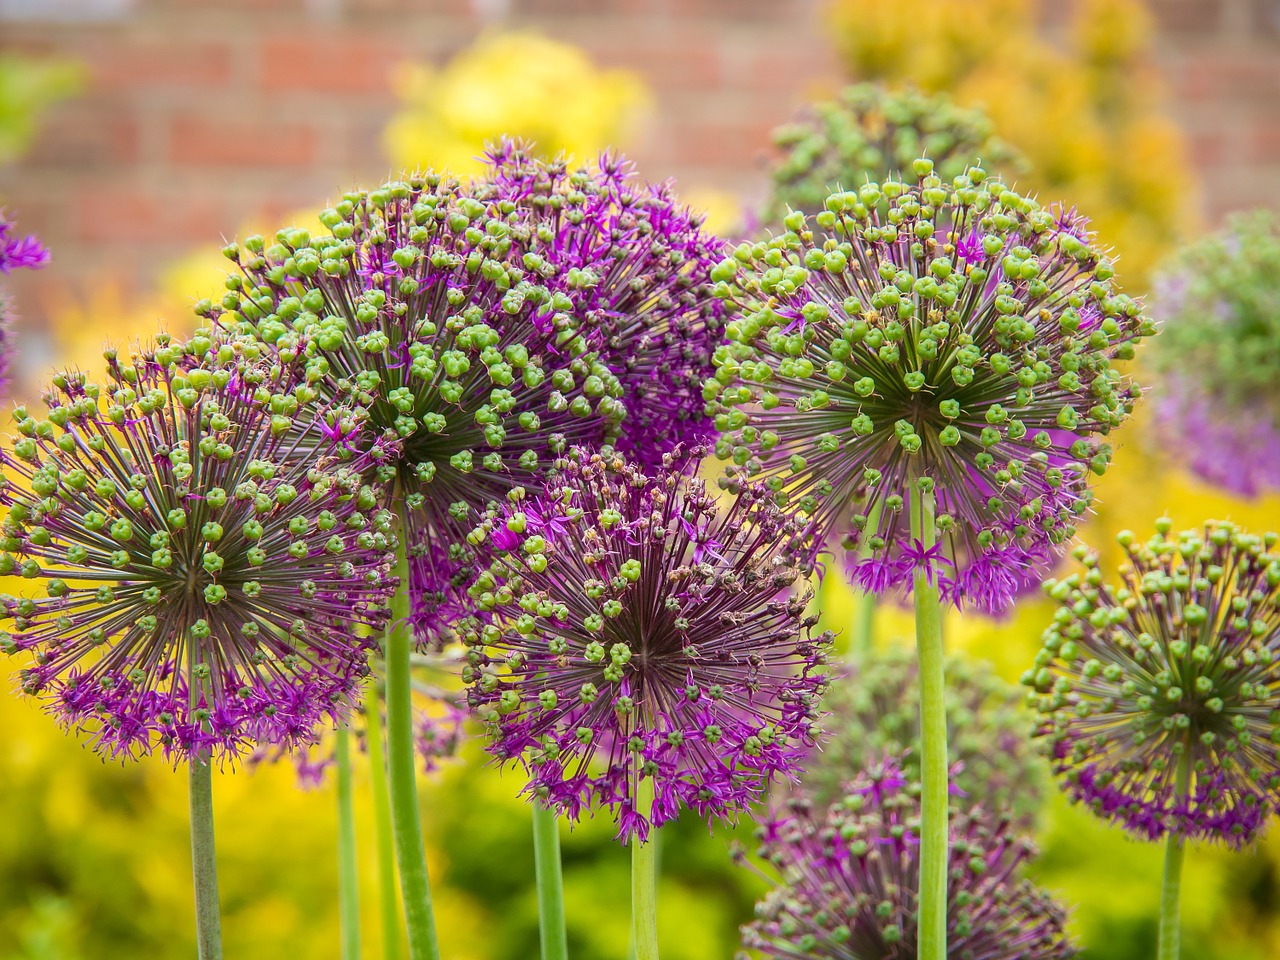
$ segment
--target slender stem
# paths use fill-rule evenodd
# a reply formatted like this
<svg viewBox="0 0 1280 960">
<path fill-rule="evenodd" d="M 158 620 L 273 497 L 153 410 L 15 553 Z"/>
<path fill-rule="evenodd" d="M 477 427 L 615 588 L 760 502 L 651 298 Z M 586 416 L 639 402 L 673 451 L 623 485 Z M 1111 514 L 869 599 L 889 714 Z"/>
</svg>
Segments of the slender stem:
<svg viewBox="0 0 1280 960">
<path fill-rule="evenodd" d="M 853 604 L 852 631 L 849 647 L 850 658 L 863 659 L 873 651 L 875 642 L 874 625 L 877 599 L 874 594 L 857 590 L 855 586 Z M 858 550 L 858 560 L 867 560 L 873 552 L 869 542 L 878 527 L 882 506 L 879 500 L 868 510 L 866 527 Z"/>
<path fill-rule="evenodd" d="M 536 800 L 532 803 L 535 861 L 539 910 L 541 954 L 543 960 L 567 960 L 568 954 L 560 846 L 558 816 L 554 811 Z"/>
<path fill-rule="evenodd" d="M 947 735 L 944 701 L 944 666 L 939 589 L 925 569 L 917 569 L 913 583 L 920 684 L 921 711 L 920 722 L 922 750 L 921 774 L 922 778 L 918 960 L 945 960 L 947 953 L 948 782 Z M 913 490 L 910 507 L 911 533 L 926 549 L 933 546 L 936 536 L 932 494 Z"/>
<path fill-rule="evenodd" d="M 350 747 L 351 733 L 345 723 L 337 730 L 336 758 L 337 780 L 339 888 L 339 904 L 342 960 L 359 960 L 361 953 L 360 917 L 355 819 L 354 814 Z"/>
<path fill-rule="evenodd" d="M 440 960 L 425 853 L 417 787 L 410 670 L 410 628 L 408 624 L 409 602 L 407 590 L 408 566 L 402 547 L 398 570 L 400 585 L 392 604 L 392 622 L 386 634 L 386 726 L 389 787 L 393 828 L 411 960 Z"/>
<path fill-rule="evenodd" d="M 1184 838 L 1179 834 L 1172 831 L 1167 835 L 1159 922 L 1157 960 L 1178 960 L 1180 953 L 1180 900 L 1181 878 L 1184 855 Z M 1186 796 L 1190 778 L 1189 751 L 1185 749 L 1179 760 L 1177 772 L 1177 790 L 1179 796 Z"/>
<path fill-rule="evenodd" d="M 658 960 L 656 884 L 656 828 L 651 828 L 649 842 L 641 842 L 637 836 L 632 837 L 632 918 L 635 960 Z M 637 811 L 647 817 L 651 816 L 653 796 L 653 781 L 650 776 L 639 780 L 637 787 Z"/>
<path fill-rule="evenodd" d="M 190 816 L 198 953 L 199 960 L 223 960 L 221 925 L 215 849 L 212 796 L 212 767 L 208 755 L 192 759 L 189 765 L 190 805 Z"/>
<path fill-rule="evenodd" d="M 383 957 L 387 960 L 401 960 L 403 953 L 401 941 L 401 924 L 397 893 L 395 851 L 384 749 L 382 723 L 382 701 L 377 680 L 370 682 L 366 692 L 366 730 L 371 779 L 375 833 L 378 855 L 379 891 L 380 908 L 383 937 Z"/>
</svg>

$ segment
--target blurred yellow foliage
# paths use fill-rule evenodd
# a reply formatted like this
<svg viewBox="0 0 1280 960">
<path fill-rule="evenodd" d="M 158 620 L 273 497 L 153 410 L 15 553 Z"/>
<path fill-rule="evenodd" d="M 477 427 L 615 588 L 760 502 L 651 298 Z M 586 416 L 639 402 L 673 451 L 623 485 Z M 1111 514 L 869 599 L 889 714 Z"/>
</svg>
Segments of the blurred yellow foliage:
<svg viewBox="0 0 1280 960">
<path fill-rule="evenodd" d="M 1166 253 L 1191 224 L 1190 177 L 1183 138 L 1175 125 L 1161 114 L 1163 89 L 1149 58 L 1152 22 L 1141 0 L 1080 0 L 1072 5 L 1065 38 L 1059 43 L 1047 37 L 1043 26 L 1057 5 L 1050 0 L 919 0 L 833 0 L 828 12 L 840 52 L 854 76 L 950 93 L 961 103 L 983 107 L 994 120 L 998 134 L 1024 152 L 1031 163 L 1027 183 L 1046 203 L 1064 199 L 1090 217 L 1103 240 L 1120 254 L 1120 276 L 1130 289 L 1140 289 L 1157 259 Z"/>
<path fill-rule="evenodd" d="M 580 49 L 529 31 L 486 35 L 439 70 L 423 64 L 402 64 L 394 84 L 404 104 L 385 131 L 385 144 L 396 166 L 446 168 L 461 175 L 478 173 L 485 144 L 505 135 L 533 141 L 541 153 L 550 157 L 562 152 L 582 162 L 593 159 L 603 148 L 623 146 L 652 100 L 640 77 L 628 71 L 599 69 Z"/>
</svg>

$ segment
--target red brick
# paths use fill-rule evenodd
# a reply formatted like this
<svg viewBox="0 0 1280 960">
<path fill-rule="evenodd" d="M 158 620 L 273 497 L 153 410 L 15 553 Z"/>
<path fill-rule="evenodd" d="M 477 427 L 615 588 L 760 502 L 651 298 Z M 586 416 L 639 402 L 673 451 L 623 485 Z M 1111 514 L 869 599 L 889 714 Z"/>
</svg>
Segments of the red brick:
<svg viewBox="0 0 1280 960">
<path fill-rule="evenodd" d="M 184 40 L 178 42 L 157 38 L 132 38 L 125 36 L 113 36 L 87 52 L 93 75 L 92 88 L 101 92 L 132 90 L 163 90 L 171 88 L 206 90 L 227 85 L 231 79 L 231 49 L 227 43 Z"/>
<path fill-rule="evenodd" d="M 58 106 L 42 119 L 40 130 L 27 156 L 29 161 L 48 167 L 100 168 L 130 164 L 138 160 L 140 124 L 136 113 L 116 100 L 96 98 L 92 100 L 75 100 Z"/>
<path fill-rule="evenodd" d="M 1150 0 L 1148 5 L 1162 33 L 1192 33 L 1203 39 L 1213 35 L 1223 27 L 1224 0 Z"/>
<path fill-rule="evenodd" d="M 218 191 L 211 190 L 203 194 L 184 192 L 170 192 L 163 195 L 142 185 L 118 184 L 113 183 L 87 187 L 77 206 L 74 233 L 77 239 L 92 243 L 207 243 L 233 228 L 218 202 Z"/>
<path fill-rule="evenodd" d="M 336 34 L 331 35 L 287 36 L 263 40 L 261 52 L 261 83 L 266 89 L 343 94 L 384 94 L 389 90 L 391 72 L 396 64 L 417 55 L 407 44 L 394 43 L 375 38 Z"/>
<path fill-rule="evenodd" d="M 1180 71 L 1175 70 L 1174 80 L 1183 95 L 1195 99 L 1223 103 L 1235 100 L 1273 105 L 1280 96 L 1280 61 L 1268 49 L 1244 47 L 1238 50 L 1199 54 L 1188 58 Z"/>
<path fill-rule="evenodd" d="M 175 118 L 170 127 L 170 159 L 177 164 L 196 166 L 239 167 L 274 167 L 295 168 L 307 166 L 315 160 L 317 141 L 316 129 L 305 123 L 202 116 L 184 114 Z"/>
<path fill-rule="evenodd" d="M 1202 171 L 1220 166 L 1226 157 L 1225 132 L 1221 128 L 1216 130 L 1200 131 L 1187 134 L 1188 152 L 1193 167 Z"/>
<path fill-rule="evenodd" d="M 1256 123 L 1250 138 L 1251 158 L 1264 165 L 1280 165 L 1280 116 L 1274 116 L 1261 119 Z"/>
</svg>

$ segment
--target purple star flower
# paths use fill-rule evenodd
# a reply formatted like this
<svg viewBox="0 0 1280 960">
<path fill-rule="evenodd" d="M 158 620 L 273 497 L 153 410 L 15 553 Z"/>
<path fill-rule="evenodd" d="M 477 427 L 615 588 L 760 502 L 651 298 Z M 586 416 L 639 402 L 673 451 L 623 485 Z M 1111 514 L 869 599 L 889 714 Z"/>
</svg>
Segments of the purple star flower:
<svg viewBox="0 0 1280 960">
<path fill-rule="evenodd" d="M 552 260 L 566 270 L 585 312 L 584 334 L 622 386 L 627 418 L 614 446 L 643 468 L 656 469 L 665 453 L 710 439 L 714 427 L 704 411 L 702 383 L 714 374 L 713 353 L 723 339 L 723 305 L 713 295 L 710 271 L 723 255 L 723 242 L 702 230 L 701 217 L 679 204 L 670 181 L 655 185 L 640 183 L 624 158 L 603 154 L 594 168 L 571 170 L 562 162 L 544 162 L 533 157 L 525 147 L 507 142 L 490 149 L 488 177 L 500 197 L 529 212 L 538 229 L 547 232 Z"/>
<path fill-rule="evenodd" d="M 874 592 L 911 587 L 914 570 L 924 564 L 949 601 L 991 612 L 1003 610 L 1028 584 L 1038 583 L 1091 503 L 1090 476 L 1106 471 L 1111 449 L 1100 439 L 1128 418 L 1139 392 L 1112 365 L 1133 355 L 1135 343 L 1154 329 L 1136 301 L 1111 289 L 1112 268 L 1099 249 L 1077 235 L 1084 221 L 1073 215 L 1066 230 L 1052 212 L 1009 190 L 976 167 L 945 185 L 922 159 L 914 184 L 889 180 L 830 197 L 814 234 L 800 212 L 787 216 L 785 233 L 767 242 L 743 244 L 712 273 L 728 307 L 728 346 L 717 352 L 718 374 L 704 385 L 722 435 L 716 449 L 734 478 L 763 478 L 787 504 L 811 517 L 825 541 L 844 541 L 855 581 Z M 908 509 L 916 499 L 928 499 L 936 511 L 938 553 L 914 545 Z"/>
<path fill-rule="evenodd" d="M 15 235 L 11 236 L 12 224 L 0 210 L 0 274 L 9 274 L 12 270 L 22 268 L 37 269 L 49 264 L 51 257 L 49 251 L 39 243 L 36 237 L 29 235 L 20 239 Z"/>
<path fill-rule="evenodd" d="M 494 558 L 470 590 L 476 605 L 490 617 L 464 634 L 469 648 L 464 675 L 471 707 L 488 726 L 491 752 L 503 763 L 520 763 L 531 776 L 526 792 L 574 820 L 584 808 L 609 807 L 618 817 L 620 839 L 641 838 L 688 807 L 704 818 L 731 818 L 776 778 L 789 778 L 813 741 L 829 636 L 810 639 L 806 599 L 787 592 L 808 567 L 811 545 L 796 522 L 773 505 L 766 489 L 750 487 L 727 506 L 719 506 L 691 464 L 668 455 L 659 477 L 649 477 L 621 458 L 571 451 L 538 506 L 543 516 L 560 516 L 565 528 L 555 540 L 529 532 L 521 503 L 487 519 L 472 535 Z M 522 535 L 518 549 L 503 550 L 494 541 L 503 527 Z M 652 811 L 638 799 L 652 781 Z"/>
<path fill-rule="evenodd" d="M 1250 841 L 1280 804 L 1280 767 L 1273 744 L 1280 738 L 1280 717 L 1275 708 L 1280 682 L 1280 556 L 1275 550 L 1279 535 L 1252 536 L 1222 521 L 1169 538 L 1170 521 L 1157 522 L 1157 536 L 1140 545 L 1128 531 L 1118 537 L 1127 558 L 1117 587 L 1103 581 L 1096 555 L 1082 548 L 1075 552 L 1087 571 L 1045 584 L 1047 592 L 1061 604 L 1034 667 L 1022 680 L 1035 690 L 1040 719 L 1037 731 L 1069 797 L 1148 840 L 1169 834 L 1241 845 Z"/>
<path fill-rule="evenodd" d="M 775 875 L 755 870 L 777 886 L 757 906 L 757 919 L 743 928 L 743 945 L 770 958 L 821 960 L 914 960 L 917 954 L 917 883 L 919 871 L 919 799 L 896 760 L 873 763 L 850 784 L 843 799 L 819 811 L 799 797 L 761 823 L 759 854 Z M 1066 913 L 1060 905 L 1017 874 L 1035 852 L 1030 841 L 1015 835 L 1009 820 L 970 806 L 952 817 L 949 850 L 948 957 L 985 957 L 991 960 L 1057 960 L 1077 955 L 1065 931 Z M 749 863 L 739 850 L 739 862 Z"/>
<path fill-rule="evenodd" d="M 256 744 L 296 745 L 311 742 L 317 725 L 338 720 L 367 671 L 368 646 L 359 630 L 383 625 L 392 588 L 390 520 L 360 478 L 358 466 L 297 452 L 289 428 L 317 417 L 300 371 L 257 360 L 252 352 L 209 354 L 210 338 L 199 334 L 186 346 L 165 342 L 127 366 L 108 353 L 110 381 L 101 387 L 72 372 L 59 375 L 47 396 L 48 419 L 38 420 L 17 408 L 17 437 L 0 456 L 4 473 L 0 501 L 7 507 L 0 570 L 43 589 L 0 598 L 9 631 L 0 635 L 0 650 L 28 662 L 21 675 L 24 692 L 42 699 L 63 726 L 87 733 L 97 751 L 116 758 L 161 751 L 176 761 L 202 756 L 232 757 Z"/>
</svg>

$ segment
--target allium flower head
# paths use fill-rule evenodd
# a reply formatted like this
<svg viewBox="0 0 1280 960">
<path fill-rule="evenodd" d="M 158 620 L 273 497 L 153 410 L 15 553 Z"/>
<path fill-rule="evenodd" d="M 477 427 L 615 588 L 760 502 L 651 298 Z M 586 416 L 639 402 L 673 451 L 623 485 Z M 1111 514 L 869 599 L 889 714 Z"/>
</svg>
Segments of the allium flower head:
<svg viewBox="0 0 1280 960">
<path fill-rule="evenodd" d="M 332 233 L 314 237 L 302 230 L 280 230 L 273 238 L 251 237 L 226 253 L 241 266 L 221 302 L 198 307 L 227 330 L 247 332 L 265 341 L 285 360 L 297 359 L 328 408 L 322 432 L 336 443 L 354 447 L 352 433 L 391 445 L 375 477 L 403 494 L 415 619 L 420 635 L 433 634 L 450 615 L 464 558 L 458 546 L 474 522 L 474 513 L 522 481 L 536 483 L 552 460 L 574 443 L 599 445 L 615 438 L 626 415 L 619 379 L 592 349 L 573 295 L 578 278 L 561 269 L 551 231 L 540 231 L 514 202 L 498 199 L 490 187 L 469 193 L 452 180 L 422 173 L 372 191 L 354 191 L 319 217 Z"/>
<path fill-rule="evenodd" d="M 1079 217 L 1047 209 L 1007 189 L 977 166 L 946 184 L 920 159 L 914 184 L 890 180 L 831 196 L 817 222 L 828 238 L 818 246 L 802 213 L 788 214 L 785 233 L 767 242 L 742 244 L 713 274 L 733 313 L 726 328 L 731 344 L 716 355 L 719 369 L 703 393 L 718 410 L 719 455 L 732 460 L 739 476 L 763 476 L 784 500 L 810 514 L 821 532 L 846 534 L 852 572 L 862 587 L 877 593 L 898 585 L 909 586 L 915 569 L 923 567 L 952 601 L 994 611 L 1006 606 L 1021 585 L 1038 580 L 1089 505 L 1088 475 L 1106 470 L 1111 449 L 1098 439 L 1126 419 L 1139 392 L 1111 364 L 1132 356 L 1135 343 L 1152 329 L 1136 301 L 1111 289 L 1112 266 L 1085 234 Z M 936 502 L 938 543 L 928 549 L 910 535 L 909 499 L 931 493 Z M 865 539 L 870 556 L 856 552 Z"/>
<path fill-rule="evenodd" d="M 1106 583 L 1093 552 L 1076 551 L 1086 570 L 1045 586 L 1060 605 L 1034 669 L 1023 678 L 1042 717 L 1038 730 L 1066 793 L 1099 814 L 1150 840 L 1172 832 L 1188 838 L 1243 844 L 1255 835 L 1280 802 L 1280 709 L 1280 555 L 1276 551 L 1277 535 L 1254 536 L 1222 521 L 1170 537 L 1171 522 L 1157 522 L 1158 533 L 1144 544 L 1125 531 L 1118 538 L 1127 558 L 1116 584 Z"/>
<path fill-rule="evenodd" d="M 873 764 L 849 785 L 844 799 L 819 812 L 803 799 L 792 800 L 786 810 L 767 819 L 757 831 L 761 856 L 776 872 L 778 885 L 757 906 L 757 920 L 743 928 L 743 945 L 768 957 L 801 960 L 913 960 L 917 954 L 917 889 L 919 873 L 919 798 L 896 760 Z M 1009 820 L 974 806 L 953 814 L 950 827 L 947 956 L 991 960 L 1056 960 L 1077 955 L 1065 932 L 1065 910 L 1017 873 L 1035 853 L 1031 843 L 1013 833 Z"/>
<path fill-rule="evenodd" d="M 948 179 L 964 174 L 970 165 L 980 162 L 996 170 L 1016 172 L 1025 165 L 1017 151 L 995 136 L 993 123 L 981 110 L 957 106 L 947 94 L 927 94 L 912 88 L 893 91 L 879 84 L 863 83 L 846 87 L 835 100 L 813 104 L 792 122 L 775 129 L 772 140 L 782 154 L 772 171 L 772 189 L 765 222 L 778 222 L 792 209 L 814 215 L 822 211 L 831 191 L 857 188 L 888 173 L 910 172 L 915 159 L 925 155 L 933 160 L 939 176 Z"/>
<path fill-rule="evenodd" d="M 1156 421 L 1163 448 L 1184 459 L 1191 472 L 1237 495 L 1254 496 L 1280 488 L 1280 349 L 1280 293 L 1274 280 L 1280 273 L 1280 216 L 1266 210 L 1231 219 L 1223 232 L 1203 238 L 1175 255 L 1157 280 L 1153 311 L 1163 330 L 1151 357 L 1163 378 L 1156 396 Z"/>
<path fill-rule="evenodd" d="M 232 756 L 255 743 L 290 745 L 308 742 L 321 720 L 338 718 L 367 669 L 367 646 L 357 628 L 382 626 L 392 589 L 390 522 L 356 468 L 312 451 L 300 456 L 290 429 L 315 417 L 311 390 L 293 370 L 263 363 L 251 355 L 209 354 L 210 338 L 199 335 L 183 347 L 165 342 L 128 365 L 109 353 L 109 381 L 102 387 L 73 372 L 59 375 L 47 396 L 47 420 L 16 410 L 18 436 L 4 453 L 0 501 L 6 506 L 0 572 L 24 576 L 37 590 L 0 600 L 9 631 L 0 635 L 0 650 L 24 660 L 23 691 L 41 698 L 63 726 L 83 730 L 104 755 L 126 757 L 161 750 L 176 761 L 201 755 Z"/>
<path fill-rule="evenodd" d="M 491 750 L 502 762 L 521 762 L 531 776 L 527 790 L 574 820 L 584 807 L 608 806 L 619 814 L 620 838 L 647 837 L 650 824 L 661 825 L 687 806 L 703 818 L 729 818 L 758 796 L 772 778 L 791 776 L 813 741 L 828 637 L 810 638 L 805 598 L 787 592 L 806 568 L 806 542 L 794 521 L 771 504 L 764 489 L 750 487 L 728 505 L 719 505 L 688 465 L 669 457 L 660 475 L 650 478 L 620 458 L 572 450 L 544 498 L 529 506 L 520 501 L 477 527 L 472 539 L 485 541 L 496 558 L 471 589 L 476 605 L 493 619 L 471 630 L 465 675 L 471 707 L 489 727 Z M 642 780 L 650 780 L 654 797 L 651 815 L 637 799 Z"/>
<path fill-rule="evenodd" d="M 829 713 L 822 721 L 825 736 L 809 758 L 802 779 L 802 793 L 821 809 L 842 797 L 845 784 L 885 755 L 900 756 L 903 772 L 912 784 L 920 780 L 920 699 L 917 658 L 906 649 L 894 649 L 855 659 L 848 679 L 833 685 L 823 701 Z M 1008 811 L 1020 822 L 1028 825 L 1039 809 L 1046 772 L 1027 736 L 1030 722 L 1019 688 L 999 678 L 988 665 L 965 657 L 951 657 L 946 664 L 947 737 L 953 789 L 967 804 Z"/>
<path fill-rule="evenodd" d="M 12 222 L 7 219 L 0 210 L 0 274 L 9 274 L 13 269 L 24 268 L 36 269 L 45 266 L 50 260 L 50 253 L 35 237 L 30 235 L 20 238 L 13 231 Z"/>
<path fill-rule="evenodd" d="M 571 169 L 562 161 L 546 163 L 533 158 L 524 146 L 505 141 L 489 151 L 487 176 L 503 199 L 514 201 L 554 238 L 549 247 L 561 264 L 575 272 L 576 300 L 593 348 L 618 379 L 627 416 L 615 445 L 630 460 L 648 471 L 658 467 L 664 454 L 708 440 L 714 430 L 701 396 L 702 382 L 714 373 L 712 353 L 723 340 L 723 304 L 714 295 L 709 273 L 723 255 L 723 242 L 702 230 L 702 218 L 679 204 L 670 181 L 655 185 L 638 182 L 629 163 L 607 153 L 591 168 Z"/>
</svg>

